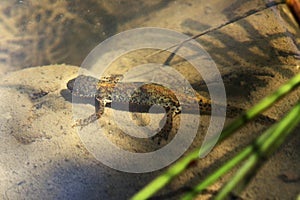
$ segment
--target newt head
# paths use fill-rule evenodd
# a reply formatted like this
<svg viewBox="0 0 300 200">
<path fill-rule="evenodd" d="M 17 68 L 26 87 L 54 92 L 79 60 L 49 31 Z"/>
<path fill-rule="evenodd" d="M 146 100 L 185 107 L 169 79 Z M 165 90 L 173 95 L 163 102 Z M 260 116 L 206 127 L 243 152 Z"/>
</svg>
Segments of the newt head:
<svg viewBox="0 0 300 200">
<path fill-rule="evenodd" d="M 67 86 L 67 87 L 74 96 L 86 98 L 94 98 L 96 94 L 97 90 L 97 85 L 99 81 L 99 80 L 91 76 L 79 75 L 79 76 L 75 78 L 68 81 Z"/>
</svg>

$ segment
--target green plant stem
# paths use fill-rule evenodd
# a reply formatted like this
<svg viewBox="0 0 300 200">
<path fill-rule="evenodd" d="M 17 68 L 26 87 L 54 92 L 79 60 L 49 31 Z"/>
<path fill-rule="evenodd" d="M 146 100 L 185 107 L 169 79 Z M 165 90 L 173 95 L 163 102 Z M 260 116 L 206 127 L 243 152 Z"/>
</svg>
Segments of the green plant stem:
<svg viewBox="0 0 300 200">
<path fill-rule="evenodd" d="M 226 173 L 247 157 L 252 153 L 255 151 L 255 146 L 257 145 L 252 145 L 248 146 L 234 157 L 213 173 L 209 176 L 202 182 L 195 187 L 194 187 L 192 191 L 189 192 L 180 199 L 182 200 L 187 200 L 191 199 L 201 192 L 206 188 L 213 183 L 223 175 Z M 264 134 L 263 134 L 257 139 L 256 143 L 259 144 L 263 143 L 270 136 L 272 132 L 268 132 Z"/>
<path fill-rule="evenodd" d="M 252 147 L 255 152 L 252 152 L 250 156 L 245 163 L 238 171 L 235 175 L 221 190 L 215 198 L 215 200 L 220 200 L 225 198 L 238 184 L 243 186 L 242 189 L 246 186 L 248 182 L 256 173 L 262 164 L 267 161 L 267 158 L 283 143 L 286 138 L 292 131 L 300 122 L 300 102 L 298 102 L 296 106 L 289 112 L 287 116 L 282 119 L 279 123 L 273 126 L 263 134 L 269 136 L 260 142 L 258 139 L 252 146 Z M 248 181 L 242 184 L 240 182 L 244 180 Z"/>
<path fill-rule="evenodd" d="M 259 114 L 269 107 L 275 102 L 294 89 L 300 84 L 300 73 L 283 85 L 277 90 L 269 96 L 266 97 L 244 114 L 240 117 L 235 120 L 228 126 L 223 130 L 220 136 L 218 143 L 220 143 L 229 136 L 235 131 Z M 206 149 L 210 148 L 211 142 L 208 142 L 206 146 L 191 152 L 189 154 L 173 165 L 164 173 L 156 178 L 147 185 L 141 190 L 137 193 L 130 199 L 135 200 L 140 200 L 147 199 L 161 189 L 167 184 L 175 177 L 177 176 L 186 169 L 190 162 L 196 159 L 204 153 Z"/>
</svg>

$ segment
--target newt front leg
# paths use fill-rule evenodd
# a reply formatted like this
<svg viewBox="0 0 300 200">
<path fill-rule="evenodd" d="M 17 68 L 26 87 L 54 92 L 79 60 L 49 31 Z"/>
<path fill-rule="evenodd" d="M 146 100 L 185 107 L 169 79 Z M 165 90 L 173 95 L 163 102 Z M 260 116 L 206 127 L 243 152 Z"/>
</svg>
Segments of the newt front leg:
<svg viewBox="0 0 300 200">
<path fill-rule="evenodd" d="M 79 126 L 81 127 L 89 125 L 89 124 L 94 122 L 100 118 L 104 112 L 104 109 L 106 105 L 105 101 L 101 100 L 96 100 L 95 98 L 95 113 L 94 113 L 87 118 L 83 119 L 81 119 L 77 120 L 75 124 L 73 125 L 72 126 L 72 127 Z"/>
</svg>

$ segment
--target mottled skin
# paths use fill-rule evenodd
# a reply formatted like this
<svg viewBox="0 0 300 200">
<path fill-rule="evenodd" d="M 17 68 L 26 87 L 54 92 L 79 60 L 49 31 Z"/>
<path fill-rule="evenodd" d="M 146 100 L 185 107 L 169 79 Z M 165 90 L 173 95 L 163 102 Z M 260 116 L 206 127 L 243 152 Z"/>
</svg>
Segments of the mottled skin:
<svg viewBox="0 0 300 200">
<path fill-rule="evenodd" d="M 195 92 L 193 96 L 183 92 L 179 93 L 181 101 L 180 103 L 174 93 L 169 89 L 161 85 L 153 83 L 127 82 L 118 82 L 122 79 L 122 75 L 115 75 L 103 77 L 99 80 L 90 76 L 81 75 L 71 80 L 67 84 L 68 89 L 71 91 L 72 95 L 83 98 L 91 98 L 95 99 L 95 113 L 83 120 L 78 120 L 74 126 L 85 126 L 99 119 L 104 112 L 105 107 L 113 103 L 128 104 L 137 112 L 146 112 L 151 106 L 156 105 L 162 106 L 165 110 L 167 114 L 167 120 L 164 127 L 162 129 L 154 138 L 158 137 L 158 141 L 160 144 L 161 138 L 167 140 L 172 127 L 173 118 L 182 111 L 182 108 L 191 113 L 195 113 L 195 109 L 189 106 L 190 102 L 195 101 L 198 103 L 200 114 L 211 114 L 211 101 Z M 232 117 L 236 116 L 245 110 L 231 106 L 227 106 L 227 116 Z M 263 120 L 267 119 L 269 121 L 270 118 L 263 116 Z"/>
</svg>

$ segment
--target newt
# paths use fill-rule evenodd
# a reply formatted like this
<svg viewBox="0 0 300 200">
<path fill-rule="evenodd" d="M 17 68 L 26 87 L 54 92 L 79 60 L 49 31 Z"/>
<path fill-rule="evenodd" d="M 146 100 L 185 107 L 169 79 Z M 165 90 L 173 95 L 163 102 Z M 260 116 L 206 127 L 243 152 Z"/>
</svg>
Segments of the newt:
<svg viewBox="0 0 300 200">
<path fill-rule="evenodd" d="M 104 112 L 105 107 L 110 107 L 112 102 L 125 105 L 128 104 L 132 109 L 129 111 L 140 112 L 148 111 L 151 106 L 156 105 L 162 106 L 166 112 L 166 123 L 159 133 L 155 135 L 152 139 L 158 138 L 158 143 L 160 143 L 161 139 L 167 140 L 173 124 L 173 120 L 175 116 L 181 113 L 183 107 L 192 114 L 194 109 L 190 107 L 187 102 L 196 101 L 199 107 L 200 114 L 211 114 L 211 100 L 204 97 L 197 92 L 194 92 L 195 96 L 190 96 L 185 93 L 182 93 L 181 103 L 176 96 L 171 90 L 164 86 L 159 84 L 153 83 L 127 82 L 120 82 L 122 75 L 115 74 L 98 79 L 91 76 L 81 75 L 68 81 L 67 86 L 73 96 L 84 98 L 91 98 L 95 100 L 95 112 L 86 119 L 80 119 L 72 126 L 85 126 L 99 119 Z M 244 109 L 228 105 L 226 107 L 226 116 L 231 117 L 237 116 L 245 111 Z M 258 122 L 267 123 L 273 123 L 275 120 L 266 116 L 262 115 L 258 117 Z"/>
</svg>

